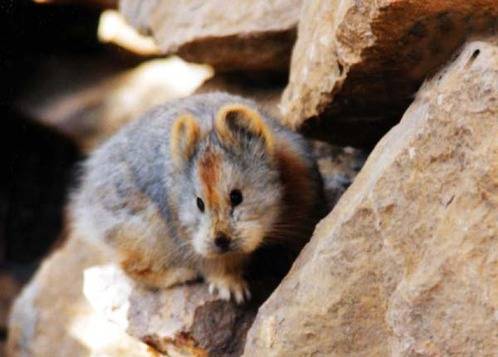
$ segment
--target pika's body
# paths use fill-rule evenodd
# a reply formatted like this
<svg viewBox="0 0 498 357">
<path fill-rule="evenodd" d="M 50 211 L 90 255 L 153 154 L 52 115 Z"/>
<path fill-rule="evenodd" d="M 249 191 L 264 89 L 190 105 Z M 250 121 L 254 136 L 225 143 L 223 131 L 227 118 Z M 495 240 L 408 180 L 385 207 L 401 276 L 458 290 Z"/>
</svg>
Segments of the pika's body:
<svg viewBox="0 0 498 357">
<path fill-rule="evenodd" d="M 228 299 L 232 296 L 238 303 L 249 297 L 249 291 L 243 276 L 244 268 L 255 251 L 273 243 L 298 251 L 306 243 L 323 212 L 322 181 L 306 142 L 297 134 L 285 128 L 259 110 L 254 102 L 224 93 L 213 93 L 195 96 L 166 104 L 151 111 L 124 128 L 95 151 L 85 164 L 80 189 L 73 195 L 70 210 L 74 228 L 82 236 L 100 243 L 109 249 L 127 274 L 150 287 L 168 287 L 202 276 L 222 298 Z"/>
</svg>

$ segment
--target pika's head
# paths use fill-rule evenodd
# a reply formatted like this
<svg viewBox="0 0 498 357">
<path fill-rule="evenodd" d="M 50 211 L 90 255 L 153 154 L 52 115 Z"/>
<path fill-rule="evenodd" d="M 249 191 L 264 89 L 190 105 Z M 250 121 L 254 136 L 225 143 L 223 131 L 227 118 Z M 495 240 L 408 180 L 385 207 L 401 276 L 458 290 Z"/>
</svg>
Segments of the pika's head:
<svg viewBox="0 0 498 357">
<path fill-rule="evenodd" d="M 262 244 L 264 239 L 272 230 L 279 214 L 283 192 L 274 150 L 274 135 L 259 113 L 244 105 L 236 104 L 229 104 L 221 107 L 215 117 L 212 130 L 202 135 L 198 120 L 189 115 L 180 116 L 173 126 L 171 136 L 171 146 L 173 161 L 182 172 L 184 192 L 180 194 L 179 218 L 188 233 L 194 252 L 206 258 L 214 258 L 235 254 L 250 254 Z"/>
</svg>

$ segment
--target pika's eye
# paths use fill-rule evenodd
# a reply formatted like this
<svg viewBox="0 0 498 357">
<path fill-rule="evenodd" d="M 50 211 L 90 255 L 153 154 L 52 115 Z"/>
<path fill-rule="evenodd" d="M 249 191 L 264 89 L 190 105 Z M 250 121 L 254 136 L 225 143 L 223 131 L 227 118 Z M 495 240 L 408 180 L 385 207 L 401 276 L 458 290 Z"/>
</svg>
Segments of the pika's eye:
<svg viewBox="0 0 498 357">
<path fill-rule="evenodd" d="M 243 197 L 241 191 L 237 189 L 235 189 L 230 192 L 230 201 L 232 206 L 234 207 L 238 205 L 243 201 Z"/>
<path fill-rule="evenodd" d="M 197 206 L 200 211 L 200 212 L 204 212 L 205 208 L 205 206 L 203 200 L 201 198 L 197 197 L 196 200 Z"/>
</svg>

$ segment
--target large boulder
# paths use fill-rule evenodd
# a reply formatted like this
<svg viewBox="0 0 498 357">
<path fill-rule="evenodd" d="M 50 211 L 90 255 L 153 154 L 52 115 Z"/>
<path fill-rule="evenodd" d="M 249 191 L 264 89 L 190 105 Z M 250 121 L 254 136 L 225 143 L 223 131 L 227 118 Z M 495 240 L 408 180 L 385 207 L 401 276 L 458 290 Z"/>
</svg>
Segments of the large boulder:
<svg viewBox="0 0 498 357">
<path fill-rule="evenodd" d="M 243 0 L 227 4 L 226 0 L 194 0 L 182 1 L 162 0 L 121 0 L 119 5 L 121 12 L 130 23 L 141 32 L 152 35 L 164 54 L 177 53 L 188 61 L 211 64 L 218 70 L 224 71 L 231 70 L 268 70 L 287 71 L 292 47 L 294 43 L 301 4 L 302 0 Z"/>
<path fill-rule="evenodd" d="M 399 124 L 380 141 L 354 182 L 329 216 L 319 224 L 311 241 L 304 249 L 286 278 L 261 308 L 249 333 L 244 356 L 309 356 L 313 355 L 400 356 L 496 355 L 498 348 L 498 240 L 498 37 L 468 43 L 456 60 L 441 71 L 425 84 Z"/>
<path fill-rule="evenodd" d="M 310 135 L 336 143 L 360 145 L 374 144 L 389 128 L 397 122 L 412 100 L 414 94 L 424 79 L 450 58 L 451 54 L 461 45 L 470 33 L 496 28 L 498 23 L 498 8 L 496 0 L 437 0 L 427 1 L 399 0 L 363 1 L 343 0 L 337 1 L 317 0 L 304 2 L 298 32 L 298 39 L 293 51 L 289 84 L 283 96 L 281 106 L 284 119 L 289 126 L 303 130 Z"/>
</svg>

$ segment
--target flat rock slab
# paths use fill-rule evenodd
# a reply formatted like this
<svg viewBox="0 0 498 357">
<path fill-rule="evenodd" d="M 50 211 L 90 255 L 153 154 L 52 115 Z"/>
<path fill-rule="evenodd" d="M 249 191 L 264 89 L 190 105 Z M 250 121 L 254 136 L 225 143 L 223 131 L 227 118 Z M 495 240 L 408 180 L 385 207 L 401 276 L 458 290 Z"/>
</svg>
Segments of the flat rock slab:
<svg viewBox="0 0 498 357">
<path fill-rule="evenodd" d="M 498 22 L 498 8 L 496 0 L 434 0 L 430 1 L 396 0 L 364 1 L 342 0 L 338 1 L 318 0 L 304 2 L 298 30 L 298 38 L 292 56 L 290 80 L 282 99 L 281 108 L 284 119 L 289 126 L 303 130 L 310 135 L 336 143 L 359 145 L 373 145 L 390 127 L 396 123 L 413 99 L 414 94 L 424 79 L 433 74 L 438 67 L 445 63 L 471 33 L 496 30 Z"/>
<path fill-rule="evenodd" d="M 184 1 L 162 0 L 120 0 L 120 11 L 133 26 L 144 33 L 152 35 L 164 54 L 177 53 L 188 61 L 209 64 L 221 71 L 234 70 L 251 70 L 256 71 L 269 70 L 288 71 L 291 50 L 295 40 L 297 24 L 302 0 L 245 0 L 229 2 L 222 0 L 192 0 Z"/>
<path fill-rule="evenodd" d="M 167 355 L 182 355 L 205 356 L 209 354 L 219 356 L 233 356 L 240 355 L 245 341 L 245 335 L 256 313 L 256 308 L 247 308 L 223 301 L 208 293 L 206 285 L 197 283 L 175 287 L 171 289 L 154 291 L 139 286 L 114 265 L 105 265 L 87 269 L 84 274 L 84 291 L 85 295 L 98 314 L 113 322 L 130 335 L 152 346 Z"/>
<path fill-rule="evenodd" d="M 455 61 L 438 73 L 424 85 L 399 124 L 381 140 L 354 181 L 330 215 L 319 224 L 311 241 L 304 249 L 288 275 L 261 308 L 249 333 L 244 356 L 404 356 L 495 355 L 498 350 L 498 97 L 498 37 L 468 43 Z"/>
</svg>

